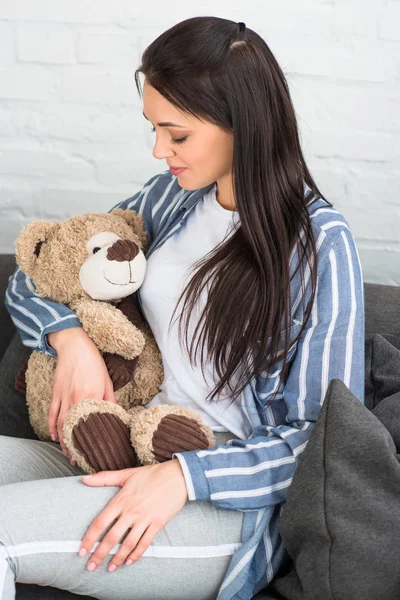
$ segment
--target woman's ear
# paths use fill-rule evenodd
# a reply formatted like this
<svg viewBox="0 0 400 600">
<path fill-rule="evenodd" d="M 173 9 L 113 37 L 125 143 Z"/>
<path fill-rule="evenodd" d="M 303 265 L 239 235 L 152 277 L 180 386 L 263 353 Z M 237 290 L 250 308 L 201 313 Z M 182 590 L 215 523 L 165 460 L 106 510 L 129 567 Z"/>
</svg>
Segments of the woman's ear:
<svg viewBox="0 0 400 600">
<path fill-rule="evenodd" d="M 116 208 L 111 211 L 111 214 L 115 214 L 123 218 L 127 223 L 135 234 L 138 236 L 141 248 L 146 253 L 148 245 L 147 239 L 147 235 L 143 227 L 143 218 L 135 211 L 130 209 L 126 210 Z"/>
<path fill-rule="evenodd" d="M 15 243 L 16 251 L 16 262 L 27 275 L 33 279 L 35 269 L 41 250 L 42 246 L 48 239 L 51 232 L 57 230 L 60 226 L 58 222 L 40 221 L 36 221 L 24 227 L 21 231 Z"/>
</svg>

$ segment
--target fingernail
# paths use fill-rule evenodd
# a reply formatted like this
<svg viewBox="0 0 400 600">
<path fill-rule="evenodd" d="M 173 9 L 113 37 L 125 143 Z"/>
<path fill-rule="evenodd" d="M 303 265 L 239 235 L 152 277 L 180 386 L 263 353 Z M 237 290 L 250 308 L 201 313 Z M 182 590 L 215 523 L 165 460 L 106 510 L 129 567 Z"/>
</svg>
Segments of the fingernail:
<svg viewBox="0 0 400 600">
<path fill-rule="evenodd" d="M 87 552 L 88 551 L 84 548 L 81 548 L 79 551 L 79 556 L 83 557 L 86 556 Z"/>
<path fill-rule="evenodd" d="M 133 564 L 133 560 L 131 559 L 127 559 L 126 564 L 126 565 L 130 566 L 129 565 Z"/>
<path fill-rule="evenodd" d="M 94 562 L 90 562 L 87 567 L 88 570 L 90 571 L 94 571 L 96 568 L 96 564 Z"/>
<path fill-rule="evenodd" d="M 52 440 L 55 441 L 56 440 L 56 436 L 53 432 L 51 435 Z"/>
<path fill-rule="evenodd" d="M 68 456 L 68 450 L 67 449 L 63 449 L 63 453 L 67 456 Z"/>
<path fill-rule="evenodd" d="M 109 564 L 108 571 L 112 572 L 116 570 L 117 568 L 117 566 L 115 564 L 111 564 L 110 566 Z"/>
<path fill-rule="evenodd" d="M 82 477 L 83 479 L 87 479 L 92 477 L 93 476 L 89 474 L 87 475 L 83 475 Z"/>
</svg>

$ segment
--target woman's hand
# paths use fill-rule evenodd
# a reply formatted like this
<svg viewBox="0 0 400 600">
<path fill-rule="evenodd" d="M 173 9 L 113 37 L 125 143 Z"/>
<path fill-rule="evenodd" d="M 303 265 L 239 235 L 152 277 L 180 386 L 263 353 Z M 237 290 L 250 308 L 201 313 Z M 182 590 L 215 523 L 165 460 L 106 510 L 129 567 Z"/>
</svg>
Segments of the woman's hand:
<svg viewBox="0 0 400 600">
<path fill-rule="evenodd" d="M 68 455 L 68 451 L 65 445 L 63 437 L 63 428 L 66 414 L 72 406 L 87 398 L 110 401 L 116 403 L 112 382 L 103 359 L 97 347 L 85 331 L 81 328 L 71 328 L 49 334 L 48 339 L 51 346 L 57 351 L 58 357 L 54 380 L 52 397 L 48 419 L 48 424 L 51 437 L 55 441 L 58 436 L 63 453 Z M 76 464 L 72 459 L 70 464 Z"/>
<path fill-rule="evenodd" d="M 113 547 L 118 544 L 126 532 L 130 529 L 120 548 L 109 563 L 108 571 L 114 571 L 124 563 L 131 564 L 139 559 L 147 549 L 158 532 L 182 509 L 188 498 L 185 480 L 178 459 L 174 459 L 159 464 L 115 471 L 103 471 L 88 477 L 83 475 L 82 481 L 89 486 L 122 486 L 122 488 L 94 520 L 85 534 L 80 547 L 79 556 L 85 556 L 110 525 L 117 520 L 104 537 L 87 563 L 88 571 L 94 571 L 101 563 Z"/>
</svg>

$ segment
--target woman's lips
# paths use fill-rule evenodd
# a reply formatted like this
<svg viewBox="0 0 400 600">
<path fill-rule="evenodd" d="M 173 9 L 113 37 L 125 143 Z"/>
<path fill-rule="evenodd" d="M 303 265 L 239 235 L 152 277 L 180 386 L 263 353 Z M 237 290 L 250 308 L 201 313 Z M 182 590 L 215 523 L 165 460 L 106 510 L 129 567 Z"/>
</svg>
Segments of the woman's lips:
<svg viewBox="0 0 400 600">
<path fill-rule="evenodd" d="M 187 168 L 176 168 L 170 167 L 170 172 L 175 176 L 176 176 L 183 172 Z"/>
</svg>

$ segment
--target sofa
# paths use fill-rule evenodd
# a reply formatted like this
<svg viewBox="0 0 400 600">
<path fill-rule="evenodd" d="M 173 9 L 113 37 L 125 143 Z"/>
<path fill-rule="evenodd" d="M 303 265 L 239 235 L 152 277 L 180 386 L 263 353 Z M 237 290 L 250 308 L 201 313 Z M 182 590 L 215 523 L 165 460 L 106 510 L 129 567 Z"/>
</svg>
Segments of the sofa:
<svg viewBox="0 0 400 600">
<path fill-rule="evenodd" d="M 391 334 L 395 328 L 400 332 L 400 287 L 364 283 L 366 320 L 365 325 L 366 336 L 385 333 Z M 13 255 L 0 255 L 0 329 L 2 333 L 0 339 L 0 367 L 3 356 L 13 345 L 20 344 L 19 339 L 14 326 L 4 305 L 4 296 L 9 277 L 15 269 L 15 263 Z M 43 587 L 25 584 L 17 584 L 17 600 L 70 600 L 83 597 L 64 591 L 49 587 Z M 259 592 L 255 598 L 259 600 L 285 597 L 282 592 L 268 591 Z M 27 437 L 35 437 L 27 432 Z M 86 600 L 91 600 L 85 596 Z"/>
</svg>

